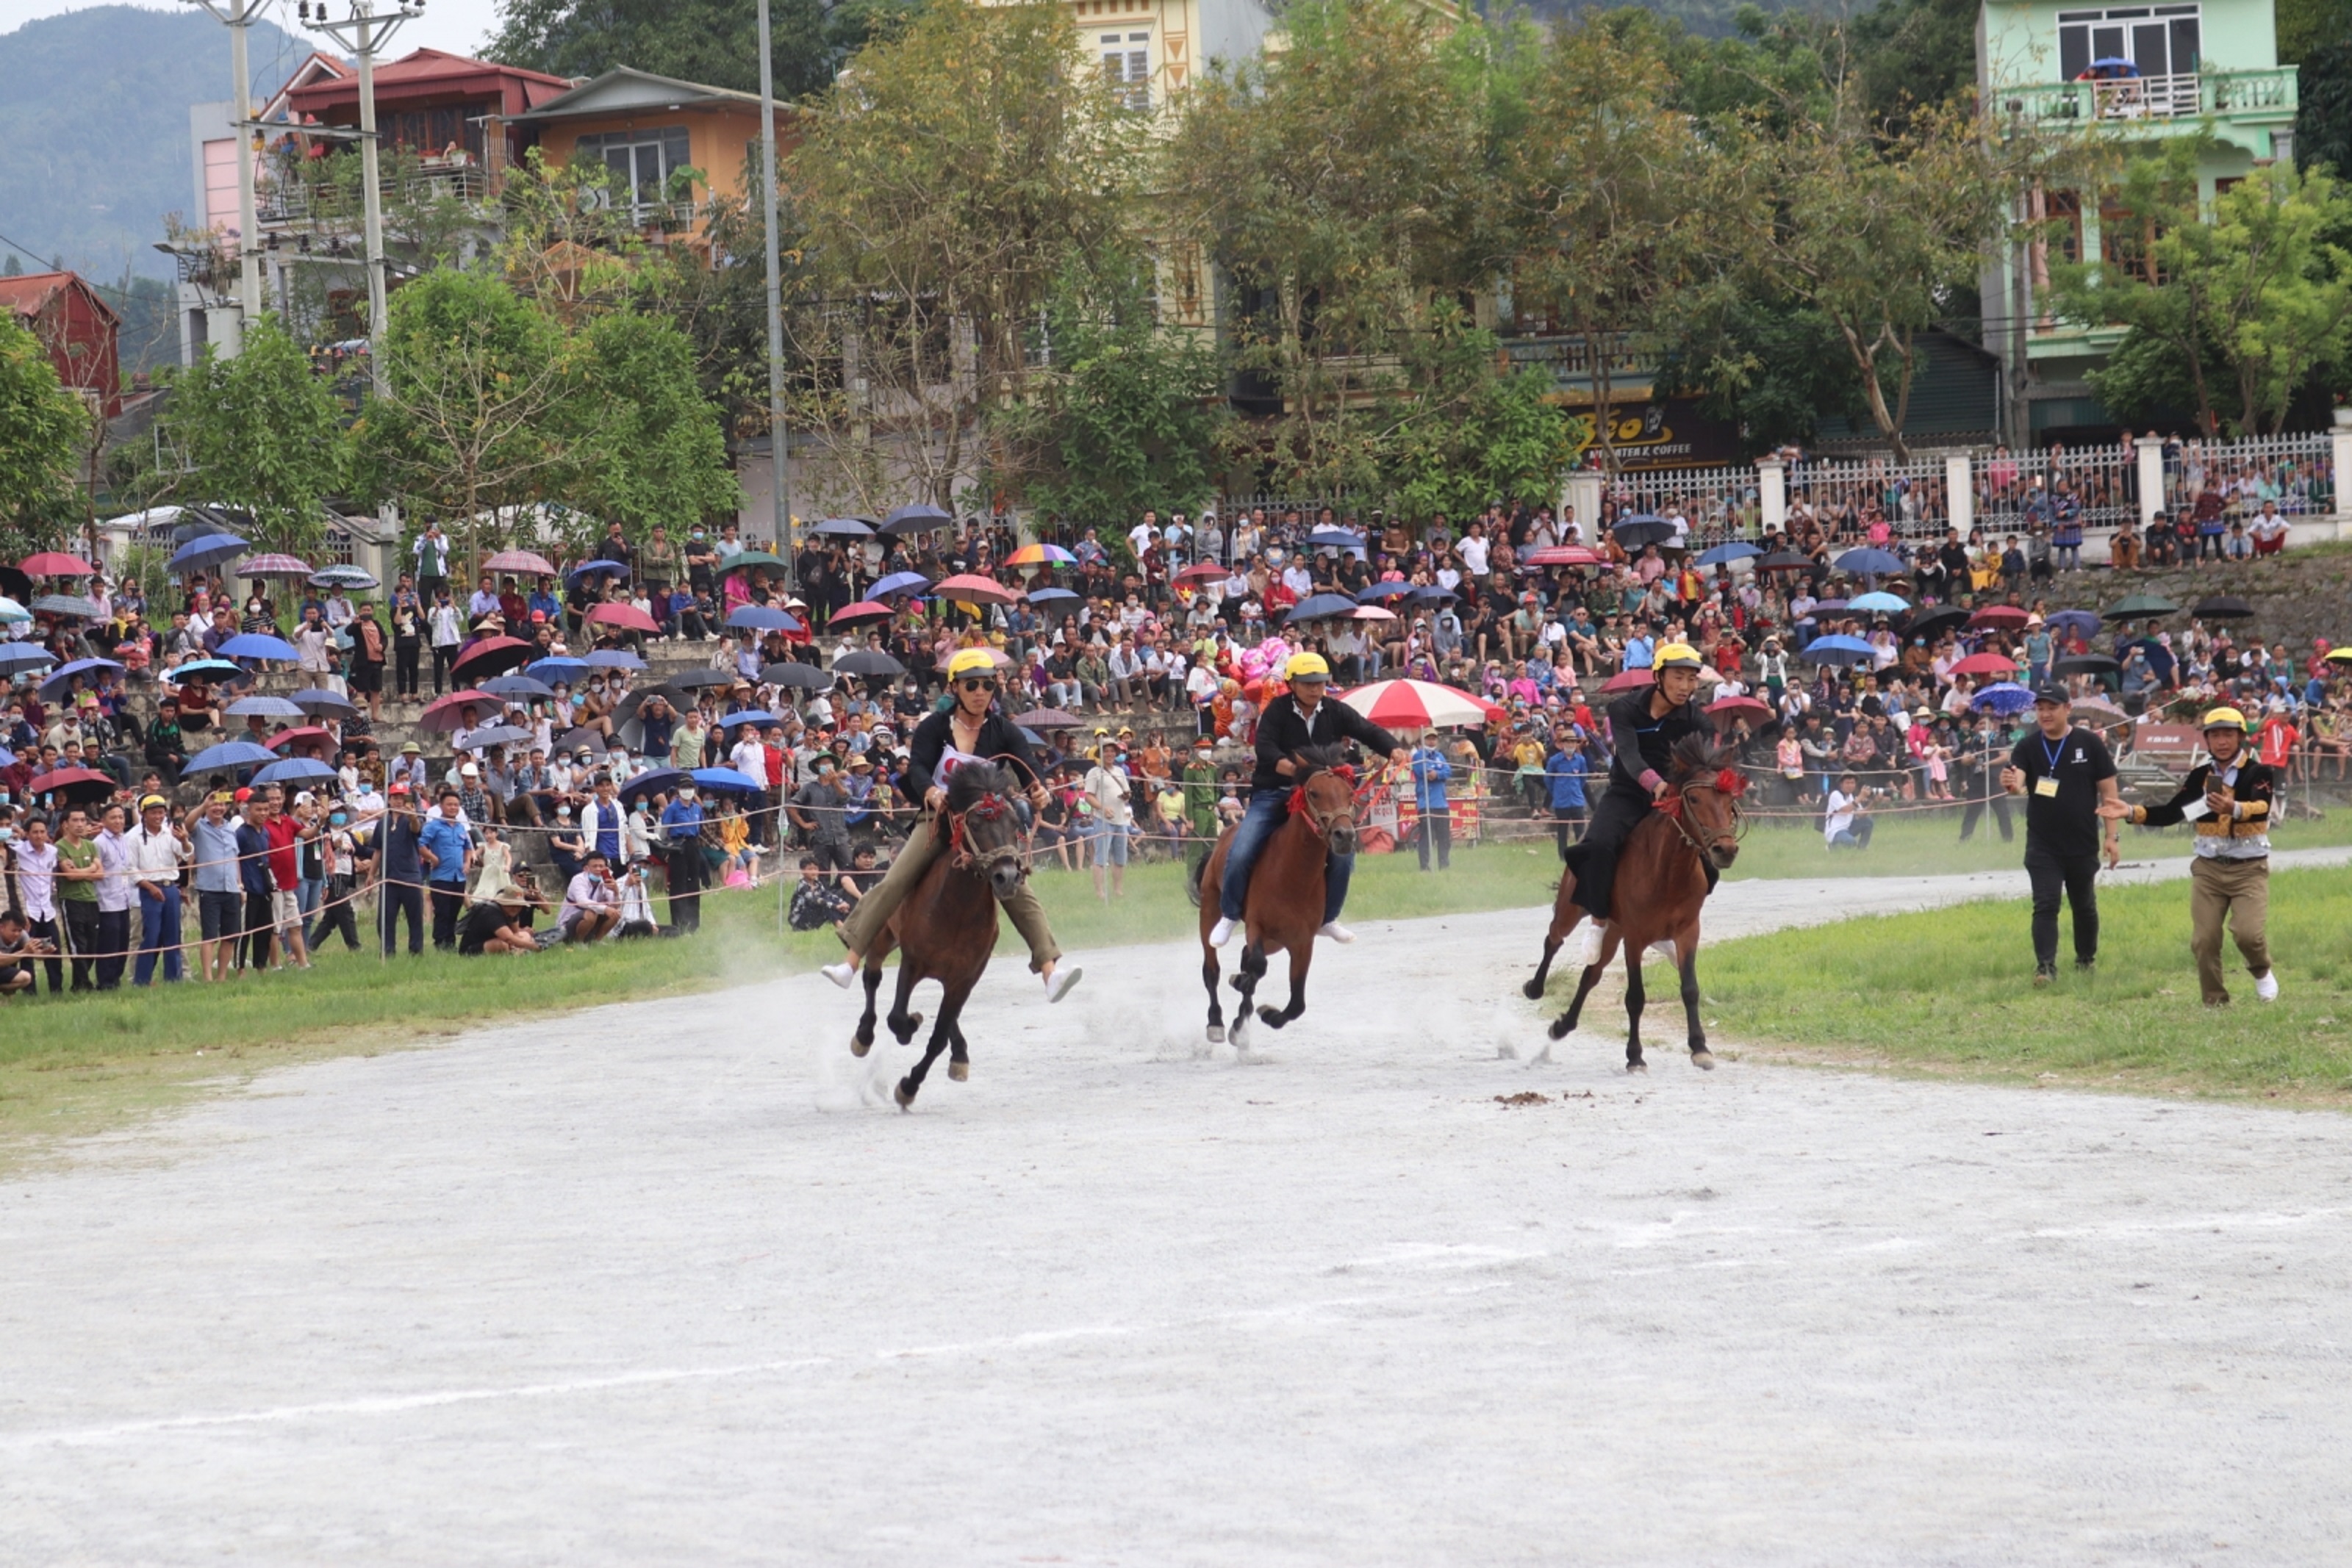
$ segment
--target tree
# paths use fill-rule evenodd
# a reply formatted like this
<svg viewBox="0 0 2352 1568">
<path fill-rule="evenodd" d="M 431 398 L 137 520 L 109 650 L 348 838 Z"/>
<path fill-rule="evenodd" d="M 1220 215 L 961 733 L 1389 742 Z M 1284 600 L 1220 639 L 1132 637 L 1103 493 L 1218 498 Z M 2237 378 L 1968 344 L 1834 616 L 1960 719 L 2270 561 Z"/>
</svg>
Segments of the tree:
<svg viewBox="0 0 2352 1568">
<path fill-rule="evenodd" d="M 1553 401 L 1550 376 L 1533 366 L 1505 373 L 1494 334 L 1473 328 L 1457 310 L 1441 310 L 1430 333 L 1407 354 L 1408 379 L 1383 413 L 1389 422 L 1381 450 L 1381 491 L 1402 515 L 1418 517 L 1442 513 L 1457 518 L 1474 515 L 1490 501 L 1549 501 L 1556 497 L 1576 455 L 1568 413 Z"/>
<path fill-rule="evenodd" d="M 76 471 L 91 420 L 81 400 L 62 385 L 37 336 L 19 324 L 11 312 L 0 311 L 0 524 L 10 560 L 55 541 L 55 528 L 72 496 Z"/>
<path fill-rule="evenodd" d="M 1837 327 L 1822 312 L 1766 289 L 1744 287 L 1709 309 L 1693 311 L 1665 340 L 1653 390 L 1660 396 L 1694 395 L 1706 416 L 1737 424 L 1748 451 L 1764 453 L 1786 444 L 1811 444 L 1825 416 L 1858 421 L 1867 417 L 1856 371 Z"/>
<path fill-rule="evenodd" d="M 2298 165 L 2306 170 L 2325 166 L 2343 178 L 2352 178 L 2352 37 L 2313 48 L 2302 60 L 2298 72 L 2298 107 L 2295 126 L 2295 153 Z"/>
<path fill-rule="evenodd" d="M 300 555 L 313 552 L 324 541 L 327 520 L 324 498 L 341 488 L 348 444 L 334 396 L 276 317 L 265 316 L 247 330 L 242 350 L 235 359 L 218 359 L 210 345 L 188 371 L 173 379 L 161 420 L 163 440 L 180 454 L 184 466 L 163 494 L 238 507 L 253 514 L 259 547 Z"/>
<path fill-rule="evenodd" d="M 569 498 L 598 521 L 619 519 L 631 535 L 659 523 L 678 534 L 716 514 L 732 512 L 742 505 L 740 488 L 726 465 L 725 443 L 716 410 L 703 396 L 697 383 L 692 345 L 677 329 L 661 319 L 619 312 L 594 319 L 582 331 L 571 398 L 575 427 L 572 434 L 578 476 Z"/>
<path fill-rule="evenodd" d="M 493 58 L 567 77 L 593 77 L 620 65 L 696 83 L 756 93 L 759 88 L 756 0 L 512 0 L 499 6 L 503 26 L 488 50 Z M 774 0 L 770 10 L 774 90 L 781 99 L 795 99 L 825 89 L 845 59 L 872 37 L 888 31 L 919 8 L 918 0 L 854 0 L 829 7 L 819 0 Z"/>
</svg>

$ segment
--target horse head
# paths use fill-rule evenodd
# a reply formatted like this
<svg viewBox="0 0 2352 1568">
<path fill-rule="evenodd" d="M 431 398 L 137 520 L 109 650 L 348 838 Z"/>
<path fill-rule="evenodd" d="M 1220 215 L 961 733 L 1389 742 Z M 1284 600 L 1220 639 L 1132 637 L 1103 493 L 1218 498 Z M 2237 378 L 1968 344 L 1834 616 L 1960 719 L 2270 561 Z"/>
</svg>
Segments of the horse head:
<svg viewBox="0 0 2352 1568">
<path fill-rule="evenodd" d="M 965 763 L 950 776 L 944 815 L 948 819 L 953 864 L 982 875 L 1000 902 L 1013 896 L 1028 874 L 1021 819 L 1013 799 L 1018 783 L 1010 768 L 995 763 Z"/>
<path fill-rule="evenodd" d="M 1359 844 L 1352 770 L 1339 763 L 1338 747 L 1320 747 L 1300 753 L 1303 768 L 1295 776 L 1292 811 L 1306 818 L 1311 829 L 1322 837 L 1330 854 L 1353 855 Z"/>
<path fill-rule="evenodd" d="M 1668 777 L 1677 806 L 1675 818 L 1685 838 L 1718 870 L 1727 869 L 1738 857 L 1742 821 L 1738 803 L 1748 784 L 1738 768 L 1737 748 L 1702 735 L 1690 735 L 1676 743 Z"/>
</svg>

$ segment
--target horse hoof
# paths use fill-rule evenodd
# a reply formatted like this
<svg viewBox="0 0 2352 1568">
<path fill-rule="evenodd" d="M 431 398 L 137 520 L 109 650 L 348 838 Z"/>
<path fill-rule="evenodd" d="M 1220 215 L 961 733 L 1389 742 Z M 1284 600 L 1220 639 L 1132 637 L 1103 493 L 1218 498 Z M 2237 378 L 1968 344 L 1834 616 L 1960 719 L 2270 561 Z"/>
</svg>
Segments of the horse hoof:
<svg viewBox="0 0 2352 1568">
<path fill-rule="evenodd" d="M 863 1058 L 867 1056 L 873 1042 L 871 1037 L 854 1036 L 849 1045 L 854 1058 Z"/>
<path fill-rule="evenodd" d="M 1716 1065 L 1716 1060 L 1712 1053 L 1704 1048 L 1694 1050 L 1691 1055 L 1692 1064 L 1704 1071 L 1712 1071 Z"/>
<path fill-rule="evenodd" d="M 915 1090 L 907 1080 L 901 1080 L 894 1088 L 894 1098 L 899 1108 L 903 1111 L 909 1109 L 915 1097 Z"/>
<path fill-rule="evenodd" d="M 1553 1021 L 1548 1030 L 1548 1038 L 1551 1040 L 1556 1041 L 1563 1039 L 1570 1032 L 1571 1027 L 1566 1016 L 1564 1015 Z"/>
<path fill-rule="evenodd" d="M 1277 1030 L 1285 1027 L 1289 1020 L 1282 1012 L 1269 1006 L 1261 1006 L 1257 1010 L 1258 1019 L 1267 1027 Z"/>
<path fill-rule="evenodd" d="M 1210 1024 L 1206 1030 L 1206 1038 L 1209 1043 L 1213 1044 L 1223 1043 L 1227 1038 L 1224 1027 L 1219 1024 Z"/>
<path fill-rule="evenodd" d="M 1522 986 L 1522 994 L 1528 999 L 1540 1000 L 1546 988 L 1542 983 L 1532 978 Z"/>
<path fill-rule="evenodd" d="M 1640 1060 L 1628 1061 L 1625 1070 L 1628 1075 L 1640 1074 L 1647 1075 L 1648 1070 L 1646 1062 Z"/>
<path fill-rule="evenodd" d="M 970 1068 L 968 1061 L 950 1061 L 948 1074 L 950 1080 L 958 1082 L 969 1081 Z"/>
</svg>

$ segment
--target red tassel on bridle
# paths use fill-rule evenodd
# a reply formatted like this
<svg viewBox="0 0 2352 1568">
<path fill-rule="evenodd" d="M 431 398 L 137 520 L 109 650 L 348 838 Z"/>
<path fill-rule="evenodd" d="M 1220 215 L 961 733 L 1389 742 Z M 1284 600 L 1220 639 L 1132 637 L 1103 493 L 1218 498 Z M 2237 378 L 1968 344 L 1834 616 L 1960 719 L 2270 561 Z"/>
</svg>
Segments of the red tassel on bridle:
<svg viewBox="0 0 2352 1568">
<path fill-rule="evenodd" d="M 1303 782 L 1292 789 L 1288 798 L 1287 810 L 1290 815 L 1311 814 L 1307 802 Z M 1348 783 L 1352 796 L 1357 776 L 1353 765 L 1340 764 L 1320 770 L 1335 775 Z"/>
</svg>

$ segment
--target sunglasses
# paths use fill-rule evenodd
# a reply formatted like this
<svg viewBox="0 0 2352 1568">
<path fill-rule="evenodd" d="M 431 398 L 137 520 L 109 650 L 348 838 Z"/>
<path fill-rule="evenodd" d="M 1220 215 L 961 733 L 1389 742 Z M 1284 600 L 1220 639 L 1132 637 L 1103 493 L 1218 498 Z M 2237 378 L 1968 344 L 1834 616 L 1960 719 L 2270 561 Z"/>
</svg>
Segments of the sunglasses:
<svg viewBox="0 0 2352 1568">
<path fill-rule="evenodd" d="M 984 691 L 994 692 L 998 686 L 998 683 L 993 677 L 968 677 L 961 680 L 960 684 L 962 690 L 967 692 Z"/>
</svg>

